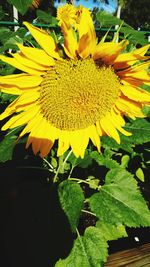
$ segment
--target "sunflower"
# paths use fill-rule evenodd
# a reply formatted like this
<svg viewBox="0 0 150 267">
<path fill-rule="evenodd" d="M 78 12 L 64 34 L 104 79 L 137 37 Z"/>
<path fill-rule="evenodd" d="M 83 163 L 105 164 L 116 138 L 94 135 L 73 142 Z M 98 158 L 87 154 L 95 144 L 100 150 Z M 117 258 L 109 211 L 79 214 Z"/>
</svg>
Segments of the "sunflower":
<svg viewBox="0 0 150 267">
<path fill-rule="evenodd" d="M 47 32 L 32 25 L 27 22 L 24 23 L 38 44 L 40 48 L 28 47 L 18 43 L 18 53 L 12 53 L 10 58 L 1 54 L 0 59 L 22 71 L 20 74 L 14 74 L 0 77 L 1 91 L 10 94 L 18 95 L 15 101 L 10 104 L 0 116 L 0 120 L 12 115 L 1 130 L 5 130 L 20 126 L 24 127 L 18 138 L 28 134 L 26 146 L 28 148 L 31 143 L 34 154 L 39 153 L 41 157 L 45 157 L 50 151 L 56 140 L 58 140 L 58 146 L 57 153 L 59 157 L 71 147 L 71 148 L 76 157 L 83 157 L 90 139 L 100 152 L 100 140 L 102 135 L 108 135 L 120 143 L 119 132 L 127 136 L 132 135 L 123 128 L 125 124 L 124 115 L 134 119 L 137 117 L 143 118 L 142 108 L 150 102 L 150 93 L 141 89 L 142 84 L 150 85 L 150 74 L 148 73 L 149 59 L 145 54 L 149 50 L 150 44 L 130 52 L 124 52 L 129 42 L 126 40 L 116 43 L 114 39 L 110 42 L 105 41 L 105 36 L 99 43 L 97 39 L 90 11 L 82 6 L 76 7 L 67 4 L 57 9 L 57 17 L 64 36 L 64 42 L 62 46 L 58 46 L 54 39 Z"/>
</svg>

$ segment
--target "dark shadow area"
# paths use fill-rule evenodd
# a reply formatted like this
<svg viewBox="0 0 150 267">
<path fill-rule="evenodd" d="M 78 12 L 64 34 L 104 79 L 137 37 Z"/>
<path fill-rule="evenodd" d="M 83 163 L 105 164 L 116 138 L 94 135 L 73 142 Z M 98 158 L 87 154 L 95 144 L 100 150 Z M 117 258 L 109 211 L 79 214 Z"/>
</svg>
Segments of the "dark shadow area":
<svg viewBox="0 0 150 267">
<path fill-rule="evenodd" d="M 0 165 L 0 253 L 0 266 L 7 267 L 52 267 L 58 259 L 66 257 L 69 253 L 72 247 L 73 238 L 68 221 L 60 206 L 57 191 L 57 186 L 47 181 L 48 176 L 50 181 L 49 171 L 42 169 L 35 169 L 40 166 L 42 167 L 40 158 L 31 156 L 26 160 L 23 161 L 19 156 L 14 159 Z"/>
</svg>

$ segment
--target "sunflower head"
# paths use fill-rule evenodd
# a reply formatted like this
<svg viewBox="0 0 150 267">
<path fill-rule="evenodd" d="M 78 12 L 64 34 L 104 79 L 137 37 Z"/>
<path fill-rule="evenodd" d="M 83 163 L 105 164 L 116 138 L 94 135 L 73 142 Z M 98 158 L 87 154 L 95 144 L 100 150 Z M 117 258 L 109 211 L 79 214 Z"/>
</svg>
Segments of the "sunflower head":
<svg viewBox="0 0 150 267">
<path fill-rule="evenodd" d="M 18 44 L 18 52 L 11 54 L 11 58 L 1 54 L 0 59 L 7 63 L 12 65 L 22 72 L 19 74 L 14 74 L 0 77 L 1 91 L 10 94 L 18 95 L 18 98 L 8 106 L 4 112 L 0 115 L 0 120 L 12 115 L 1 129 L 5 130 L 20 126 L 25 126 L 18 138 L 26 134 L 28 135 L 27 148 L 31 143 L 34 154 L 39 153 L 41 157 L 45 157 L 50 151 L 56 139 L 58 142 L 58 147 L 57 152 L 58 156 L 62 154 L 71 147 L 76 157 L 83 157 L 90 140 L 100 152 L 100 140 L 102 135 L 107 135 L 116 140 L 120 144 L 120 139 L 119 132 L 130 137 L 131 134 L 124 129 L 125 123 L 124 117 L 127 116 L 133 119 L 145 117 L 142 111 L 143 105 L 149 105 L 150 101 L 150 94 L 142 89 L 143 84 L 150 85 L 150 76 L 148 69 L 150 65 L 149 57 L 145 55 L 149 49 L 150 45 L 145 46 L 134 50 L 130 52 L 124 52 L 129 41 L 125 40 L 118 43 L 113 41 L 109 42 L 97 39 L 90 11 L 82 6 L 77 7 L 67 4 L 58 8 L 57 15 L 62 32 L 64 36 L 64 43 L 58 47 L 54 39 L 47 32 L 32 25 L 27 22 L 23 22 L 38 43 L 38 48 Z"/>
</svg>

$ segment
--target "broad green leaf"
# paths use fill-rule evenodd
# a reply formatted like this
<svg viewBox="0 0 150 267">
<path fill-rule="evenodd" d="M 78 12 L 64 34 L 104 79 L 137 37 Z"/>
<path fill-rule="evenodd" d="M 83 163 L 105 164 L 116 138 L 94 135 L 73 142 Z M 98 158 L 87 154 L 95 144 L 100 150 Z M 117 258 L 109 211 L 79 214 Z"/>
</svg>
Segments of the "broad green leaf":
<svg viewBox="0 0 150 267">
<path fill-rule="evenodd" d="M 142 169 L 140 168 L 138 168 L 135 174 L 136 174 L 137 178 L 143 182 L 144 182 L 145 178 L 144 180 L 144 174 Z"/>
<path fill-rule="evenodd" d="M 128 137 L 128 138 L 120 134 L 120 137 L 121 141 L 119 145 L 114 139 L 107 136 L 103 136 L 101 139 L 102 143 L 102 146 L 105 148 L 110 148 L 116 151 L 119 151 L 117 150 L 122 149 L 127 152 L 132 153 L 133 153 L 132 143 L 130 141 L 130 137 Z"/>
<path fill-rule="evenodd" d="M 105 26 L 110 27 L 114 25 L 120 25 L 122 22 L 122 20 L 118 18 L 117 17 L 112 15 L 112 14 L 105 11 L 101 11 L 97 13 L 96 16 L 97 21 L 99 22 L 101 26 Z"/>
<path fill-rule="evenodd" d="M 99 219 L 105 222 L 113 224 L 119 224 L 117 223 L 123 224 L 130 227 L 150 226 L 150 211 L 149 211 L 145 201 L 139 191 L 137 185 L 136 181 L 130 173 L 125 170 L 121 168 L 117 168 L 109 171 L 106 176 L 106 183 L 101 187 L 100 192 L 93 194 L 89 200 L 91 211 L 95 213 Z"/>
<path fill-rule="evenodd" d="M 4 27 L 1 27 L 0 32 L 0 40 L 3 45 L 11 36 L 13 36 L 13 32 L 8 28 Z"/>
<path fill-rule="evenodd" d="M 76 158 L 74 154 L 72 153 L 69 158 L 68 160 L 72 165 L 73 166 L 78 166 L 82 168 L 86 168 L 92 164 L 92 159 L 90 155 L 89 155 L 87 151 L 86 150 L 84 158 L 82 160 L 79 156 L 79 158 Z"/>
<path fill-rule="evenodd" d="M 72 231 L 75 232 L 78 224 L 78 222 L 80 215 L 81 210 L 83 206 L 84 198 L 84 196 L 81 188 L 80 185 L 75 182 L 69 181 L 66 180 L 59 184 L 58 191 L 60 202 L 63 209 L 67 216 L 71 226 Z"/>
<path fill-rule="evenodd" d="M 32 3 L 32 0 L 7 0 L 10 4 L 14 5 L 19 12 L 23 15 L 25 14 L 29 7 Z"/>
<path fill-rule="evenodd" d="M 100 221 L 99 220 L 96 224 L 96 225 L 98 228 L 101 234 L 106 240 L 106 241 L 117 240 L 118 238 L 127 237 L 127 234 L 125 228 L 122 224 L 116 225 L 111 224 L 106 222 Z"/>
<path fill-rule="evenodd" d="M 36 12 L 38 20 L 39 20 L 44 23 L 49 23 L 49 25 L 56 26 L 58 23 L 55 17 L 51 16 L 50 13 L 44 12 L 46 11 L 40 10 L 38 9 Z"/>
<path fill-rule="evenodd" d="M 80 236 L 75 240 L 74 245 L 70 254 L 66 259 L 62 260 L 61 259 L 56 263 L 55 267 L 102 267 L 104 262 L 106 262 L 107 257 L 108 255 L 107 248 L 108 246 L 105 240 L 98 229 L 94 227 L 88 227 L 85 231 L 84 236 Z"/>
<path fill-rule="evenodd" d="M 129 37 L 128 38 L 132 43 L 136 45 L 138 44 L 142 45 L 146 45 L 147 43 L 147 38 L 145 36 L 146 32 L 141 31 L 143 32 L 134 29 L 128 25 L 126 23 L 126 26 L 122 27 L 120 30 L 121 33 L 124 33 L 125 37 Z"/>
<path fill-rule="evenodd" d="M 98 164 L 98 165 L 103 166 L 101 165 L 105 166 L 110 169 L 114 168 L 119 167 L 119 163 L 118 163 L 114 160 L 106 157 L 102 154 L 100 154 L 96 151 L 94 151 L 90 153 L 91 158 L 95 160 Z"/>
<path fill-rule="evenodd" d="M 5 162 L 12 159 L 12 155 L 15 143 L 15 141 L 17 137 L 18 136 L 12 135 L 9 136 L 9 135 L 5 137 L 0 143 L 0 162 Z"/>
<path fill-rule="evenodd" d="M 137 119 L 131 123 L 127 123 L 125 127 L 126 130 L 130 132 L 132 132 L 132 136 L 124 138 L 127 139 L 129 139 L 132 144 L 142 144 L 148 142 L 150 142 L 150 123 L 145 119 Z"/>
</svg>

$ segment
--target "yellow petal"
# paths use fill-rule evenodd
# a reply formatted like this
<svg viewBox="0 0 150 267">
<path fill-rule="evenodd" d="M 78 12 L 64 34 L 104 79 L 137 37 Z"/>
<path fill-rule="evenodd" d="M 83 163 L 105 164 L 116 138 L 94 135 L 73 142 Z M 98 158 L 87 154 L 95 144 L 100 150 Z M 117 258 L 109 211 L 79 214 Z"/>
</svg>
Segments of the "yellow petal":
<svg viewBox="0 0 150 267">
<path fill-rule="evenodd" d="M 138 55 L 144 56 L 150 47 L 150 44 L 148 44 L 140 48 L 134 50 L 133 53 L 133 54 Z"/>
<path fill-rule="evenodd" d="M 94 60 L 98 59 L 102 59 L 105 63 L 109 63 L 109 64 L 113 63 L 113 62 L 117 57 L 120 53 L 120 52 L 124 50 L 128 43 L 128 41 L 126 40 L 124 40 L 119 43 L 108 42 L 102 43 L 101 42 L 97 45 L 93 54 L 93 58 Z"/>
<path fill-rule="evenodd" d="M 81 5 L 78 9 L 77 7 L 77 22 L 76 27 L 78 31 L 79 35 L 79 41 L 78 52 L 81 57 L 85 58 L 92 54 L 94 49 L 96 45 L 96 35 L 94 26 L 90 11 L 82 6 Z"/>
<path fill-rule="evenodd" d="M 123 53 L 118 55 L 114 62 L 113 67 L 116 69 L 120 69 L 125 68 L 139 61 L 140 60 L 144 60 L 150 58 L 145 56 L 144 56 L 148 49 L 149 49 L 150 45 L 149 44 L 145 46 L 138 49 L 136 49 L 128 53 L 124 53 L 123 55 Z"/>
<path fill-rule="evenodd" d="M 32 60 L 27 58 L 21 53 L 13 53 L 11 54 L 13 57 L 14 58 L 21 64 L 24 65 L 33 69 L 35 69 L 41 72 L 41 74 L 44 74 L 44 71 L 48 69 L 47 68 L 45 65 L 45 67 L 41 65 L 38 64 Z"/>
<path fill-rule="evenodd" d="M 0 77 L 0 85 L 14 85 L 20 88 L 24 88 L 33 87 L 40 85 L 41 81 L 42 83 L 43 78 L 39 76 L 31 76 L 27 74 L 23 73 L 24 74 L 15 74 L 11 75 L 3 76 Z"/>
<path fill-rule="evenodd" d="M 133 134 L 129 132 L 122 128 L 123 125 L 124 127 L 125 123 L 123 119 L 120 115 L 118 115 L 112 110 L 109 116 L 111 122 L 117 130 L 118 130 L 123 134 L 126 136 L 130 136 Z"/>
<path fill-rule="evenodd" d="M 133 119 L 135 119 L 135 117 L 141 117 L 141 118 L 145 117 L 141 110 L 141 106 L 137 103 L 132 101 L 132 100 L 123 99 L 119 98 L 117 102 L 115 104 L 120 111 L 123 112 Z"/>
<path fill-rule="evenodd" d="M 92 126 L 87 127 L 87 131 L 89 132 L 89 136 L 94 145 L 97 147 L 98 151 L 100 151 L 100 138 L 95 125 L 90 125 Z"/>
<path fill-rule="evenodd" d="M 69 144 L 70 146 L 69 141 L 69 132 L 67 131 L 61 131 L 58 142 L 58 145 L 57 156 L 61 156 L 62 155 L 69 149 Z"/>
<path fill-rule="evenodd" d="M 34 104 L 34 109 L 31 105 L 31 108 L 26 111 L 19 114 L 11 118 L 2 128 L 3 132 L 4 131 L 10 128 L 14 128 L 18 126 L 24 125 L 25 124 L 31 119 L 35 116 L 39 109 L 39 107 L 35 105 Z"/>
<path fill-rule="evenodd" d="M 149 102 L 150 100 L 150 93 L 149 93 L 145 91 L 140 88 L 134 87 L 136 86 L 121 86 L 121 90 L 124 95 L 129 98 L 135 101 L 144 102 Z"/>
<path fill-rule="evenodd" d="M 32 60 L 41 65 L 48 66 L 53 66 L 55 64 L 54 59 L 47 54 L 44 50 L 37 48 L 28 47 L 24 46 L 21 44 L 17 44 L 17 45 L 22 53 L 28 58 L 32 59 Z"/>
<path fill-rule="evenodd" d="M 57 58 L 55 59 L 60 59 L 59 53 L 57 52 L 57 48 L 56 44 L 54 40 L 47 32 L 36 27 L 27 22 L 24 22 L 24 24 L 28 29 L 31 33 L 32 35 L 38 43 L 45 51 L 46 53 L 52 57 Z"/>
<path fill-rule="evenodd" d="M 99 121 L 97 121 L 96 124 L 97 131 L 100 136 L 102 136 L 102 129 L 100 125 Z"/>
<path fill-rule="evenodd" d="M 67 28 L 65 24 L 63 23 L 61 27 L 64 35 L 64 48 L 65 52 L 67 55 L 69 57 L 73 59 L 77 57 L 76 55 L 77 47 L 77 41 L 76 39 L 74 30 L 71 28 Z"/>
<path fill-rule="evenodd" d="M 7 57 L 2 55 L 0 55 L 0 59 L 6 63 L 10 64 L 11 65 L 18 69 L 23 71 L 24 72 L 28 73 L 32 75 L 41 75 L 42 72 L 31 68 L 21 64 L 22 63 L 20 63 L 14 58 Z"/>
<path fill-rule="evenodd" d="M 9 94 L 18 95 L 22 94 L 22 91 L 18 88 L 14 86 L 5 85 L 4 87 L 4 85 L 0 85 L 0 92 L 6 93 Z"/>
<path fill-rule="evenodd" d="M 2 120 L 12 114 L 16 112 L 21 112 L 19 111 L 28 110 L 26 109 L 30 108 L 31 104 L 35 102 L 39 96 L 39 93 L 38 92 L 34 92 L 34 94 L 31 90 L 31 92 L 26 92 L 28 93 L 23 94 L 20 96 L 9 105 L 1 115 L 0 113 L 0 120 Z"/>
<path fill-rule="evenodd" d="M 143 70 L 138 70 L 140 71 L 131 72 L 127 71 L 121 72 L 121 71 L 116 74 L 121 78 L 123 78 L 130 77 L 131 79 L 134 78 L 140 80 L 144 83 L 146 81 L 150 82 L 148 81 L 150 81 L 150 75 L 147 71 Z"/>
<path fill-rule="evenodd" d="M 116 129 L 112 123 L 110 119 L 110 117 L 111 116 L 107 115 L 105 117 L 100 120 L 100 122 L 101 126 L 106 134 L 116 140 L 117 143 L 120 143 L 120 138 L 118 133 Z"/>
<path fill-rule="evenodd" d="M 32 143 L 32 148 L 35 155 L 39 152 L 41 157 L 45 157 L 49 152 L 54 143 L 52 139 L 50 138 L 49 137 L 50 130 L 50 126 L 48 122 L 43 118 L 42 118 L 40 114 L 39 114 L 25 127 L 26 129 L 26 130 L 24 129 L 19 137 L 19 138 L 26 133 L 28 133 L 30 128 L 31 128 L 31 132 L 29 136 L 27 141 L 26 148 Z M 30 127 L 27 126 L 30 124 Z M 33 122 L 34 120 L 34 124 Z M 32 128 L 31 126 L 32 124 Z M 40 128 L 39 126 L 40 124 Z M 27 129 L 28 127 L 28 131 Z"/>
<path fill-rule="evenodd" d="M 70 144 L 72 149 L 75 156 L 78 157 L 84 158 L 85 150 L 87 147 L 89 140 L 89 136 L 88 138 L 87 132 L 84 128 L 83 130 L 70 131 L 69 136 Z"/>
</svg>

